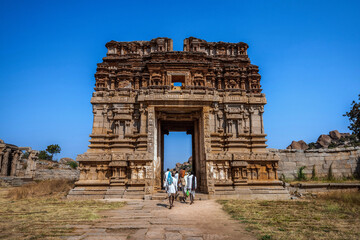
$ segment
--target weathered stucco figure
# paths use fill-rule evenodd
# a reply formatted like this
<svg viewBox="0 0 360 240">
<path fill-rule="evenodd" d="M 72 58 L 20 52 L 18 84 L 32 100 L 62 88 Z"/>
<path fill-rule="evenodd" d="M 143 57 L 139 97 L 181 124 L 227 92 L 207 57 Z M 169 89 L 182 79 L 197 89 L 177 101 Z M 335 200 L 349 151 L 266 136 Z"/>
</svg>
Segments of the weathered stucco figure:
<svg viewBox="0 0 360 240">
<path fill-rule="evenodd" d="M 164 155 L 164 135 L 171 131 L 184 131 L 192 135 L 193 153 L 193 165 L 200 192 L 213 196 L 235 195 L 259 189 L 268 189 L 279 184 L 277 173 L 278 158 L 276 154 L 267 151 L 263 120 L 264 107 L 266 100 L 261 88 L 258 67 L 250 63 L 247 53 L 248 44 L 244 43 L 207 42 L 203 40 L 191 37 L 184 40 L 184 51 L 173 51 L 172 39 L 166 38 L 157 38 L 150 41 L 119 42 L 111 41 L 106 44 L 108 50 L 107 55 L 97 66 L 95 91 L 91 100 L 94 118 L 89 150 L 76 158 L 80 162 L 81 176 L 74 189 L 70 192 L 69 197 L 134 197 L 145 198 L 161 190 Z"/>
</svg>

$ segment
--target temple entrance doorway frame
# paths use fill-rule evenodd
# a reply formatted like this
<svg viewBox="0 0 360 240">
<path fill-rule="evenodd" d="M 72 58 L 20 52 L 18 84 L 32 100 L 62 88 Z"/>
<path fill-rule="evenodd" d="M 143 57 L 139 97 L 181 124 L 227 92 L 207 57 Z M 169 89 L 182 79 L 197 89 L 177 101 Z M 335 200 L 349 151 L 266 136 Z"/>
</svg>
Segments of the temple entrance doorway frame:
<svg viewBox="0 0 360 240">
<path fill-rule="evenodd" d="M 201 119 L 202 108 L 177 107 L 173 108 L 156 108 L 157 124 L 157 164 L 155 164 L 155 183 L 154 190 L 158 191 L 162 189 L 164 170 L 164 148 L 165 143 L 164 139 L 164 135 L 172 131 L 182 132 L 184 131 L 192 136 L 192 169 L 197 179 L 198 191 L 202 192 L 206 192 L 205 177 L 206 172 L 205 169 L 204 149 L 204 145 L 201 141 L 201 137 L 203 133 L 201 126 L 202 117 Z M 181 162 L 185 162 L 187 160 L 178 160 Z"/>
</svg>

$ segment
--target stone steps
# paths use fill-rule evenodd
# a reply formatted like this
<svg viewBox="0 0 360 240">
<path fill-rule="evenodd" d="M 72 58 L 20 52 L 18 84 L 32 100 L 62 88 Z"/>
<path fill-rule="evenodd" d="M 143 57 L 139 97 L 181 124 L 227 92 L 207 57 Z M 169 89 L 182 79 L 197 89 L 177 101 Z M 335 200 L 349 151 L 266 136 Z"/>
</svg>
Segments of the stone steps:
<svg viewBox="0 0 360 240">
<path fill-rule="evenodd" d="M 157 192 L 159 193 L 154 194 L 151 196 L 151 200 L 163 200 L 168 198 L 168 194 L 166 193 L 161 193 Z M 209 198 L 208 194 L 196 193 L 195 196 L 195 200 L 208 200 Z M 179 192 L 179 197 L 182 197 L 183 195 L 183 194 Z M 188 196 L 187 201 L 189 201 L 189 197 Z"/>
<path fill-rule="evenodd" d="M 107 191 L 104 198 L 107 199 L 123 198 L 125 192 L 125 188 L 123 187 L 110 187 Z"/>
</svg>

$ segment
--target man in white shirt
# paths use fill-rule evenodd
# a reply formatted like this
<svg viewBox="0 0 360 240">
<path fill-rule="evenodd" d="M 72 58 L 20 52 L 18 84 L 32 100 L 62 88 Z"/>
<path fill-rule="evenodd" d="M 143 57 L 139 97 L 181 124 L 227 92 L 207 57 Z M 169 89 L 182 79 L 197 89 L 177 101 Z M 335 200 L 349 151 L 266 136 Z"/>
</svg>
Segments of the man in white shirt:
<svg viewBox="0 0 360 240">
<path fill-rule="evenodd" d="M 177 170 L 175 173 L 174 179 L 175 178 L 178 185 L 177 186 L 177 191 L 179 189 L 179 174 Z M 176 200 L 179 194 L 177 193 L 179 192 L 176 192 L 175 196 L 175 200 Z"/>
<path fill-rule="evenodd" d="M 192 171 L 189 177 L 188 175 L 187 186 L 187 190 L 189 191 L 190 195 L 190 205 L 193 204 L 195 195 L 195 191 L 197 187 L 197 181 L 196 177 Z"/>
<path fill-rule="evenodd" d="M 177 182 L 176 178 L 175 178 L 170 175 L 168 177 L 165 182 L 165 188 L 168 194 L 170 207 L 169 206 L 170 210 L 173 206 L 174 201 L 176 192 L 177 192 Z"/>
<path fill-rule="evenodd" d="M 168 178 L 170 172 L 168 167 L 167 170 L 164 174 L 163 182 L 163 186 L 165 187 L 167 178 Z"/>
</svg>

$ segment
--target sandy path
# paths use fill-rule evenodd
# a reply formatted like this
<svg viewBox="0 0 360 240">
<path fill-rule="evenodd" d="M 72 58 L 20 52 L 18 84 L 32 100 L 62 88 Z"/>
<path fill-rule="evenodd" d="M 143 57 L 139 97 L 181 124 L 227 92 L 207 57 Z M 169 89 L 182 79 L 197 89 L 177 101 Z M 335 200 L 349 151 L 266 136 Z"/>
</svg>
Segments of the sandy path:
<svg viewBox="0 0 360 240">
<path fill-rule="evenodd" d="M 75 226 L 74 236 L 67 239 L 87 239 L 85 240 L 100 239 L 108 240 L 117 239 L 143 239 L 200 240 L 231 239 L 237 240 L 246 239 L 256 239 L 254 236 L 244 230 L 244 226 L 237 221 L 233 220 L 222 210 L 220 205 L 213 200 L 199 201 L 192 205 L 175 202 L 175 207 L 169 211 L 168 207 L 168 200 L 158 201 L 144 201 L 130 200 L 126 206 L 120 209 L 103 212 L 104 220 L 89 225 Z"/>
</svg>

